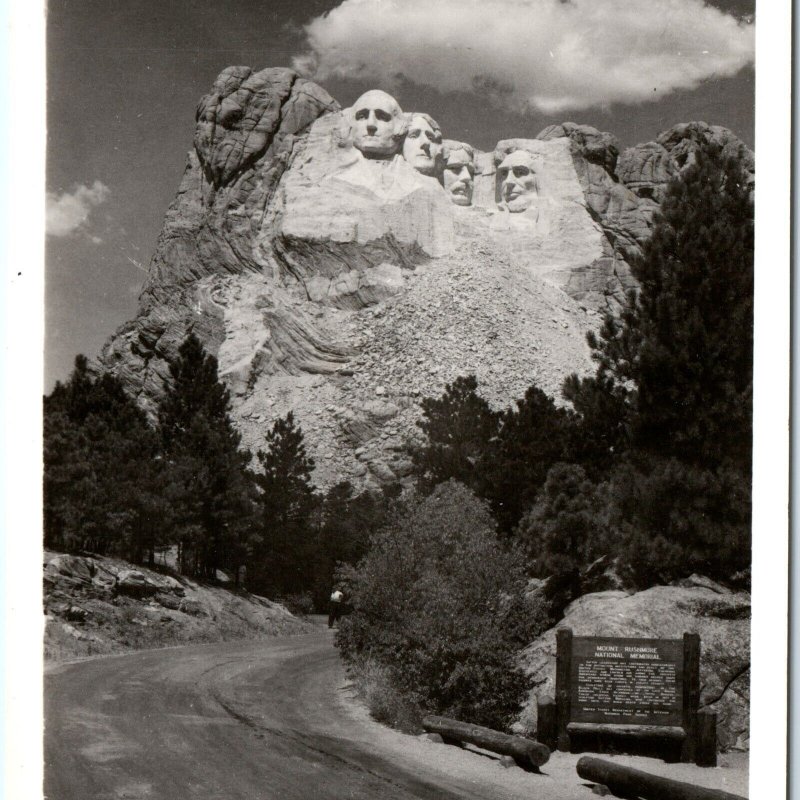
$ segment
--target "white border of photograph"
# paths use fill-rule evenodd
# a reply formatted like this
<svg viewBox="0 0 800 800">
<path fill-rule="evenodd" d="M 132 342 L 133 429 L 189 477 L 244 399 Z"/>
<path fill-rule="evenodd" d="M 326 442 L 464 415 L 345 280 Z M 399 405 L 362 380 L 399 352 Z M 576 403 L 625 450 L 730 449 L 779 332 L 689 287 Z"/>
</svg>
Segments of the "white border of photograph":
<svg viewBox="0 0 800 800">
<path fill-rule="evenodd" d="M 2 474 L 3 598 L 3 693 L 0 704 L 3 720 L 3 796 L 10 799 L 42 796 L 42 645 L 43 623 L 41 597 L 41 423 L 43 328 L 43 238 L 45 126 L 45 10 L 36 0 L 9 0 L 2 8 L 3 91 L 6 124 L 2 128 L 3 199 L 1 205 L 3 262 L 0 357 L 2 368 Z M 758 3 L 756 22 L 757 51 L 756 62 L 756 275 L 753 605 L 750 796 L 757 799 L 782 797 L 785 793 L 787 652 L 790 281 L 790 222 L 791 6 L 787 0 Z"/>
</svg>

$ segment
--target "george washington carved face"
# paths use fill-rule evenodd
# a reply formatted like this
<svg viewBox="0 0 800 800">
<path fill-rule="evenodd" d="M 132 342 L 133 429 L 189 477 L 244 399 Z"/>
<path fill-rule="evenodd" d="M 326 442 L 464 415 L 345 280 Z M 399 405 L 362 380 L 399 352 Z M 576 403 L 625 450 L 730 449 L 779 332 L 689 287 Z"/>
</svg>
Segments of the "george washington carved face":
<svg viewBox="0 0 800 800">
<path fill-rule="evenodd" d="M 474 184 L 474 151 L 470 146 L 463 143 L 454 143 L 449 145 L 445 153 L 445 160 L 443 176 L 443 184 L 452 203 L 462 206 L 471 206 Z"/>
<path fill-rule="evenodd" d="M 407 124 L 400 107 L 395 99 L 381 90 L 371 90 L 359 97 L 350 110 L 353 144 L 366 157 L 372 159 L 388 159 L 397 153 Z"/>
<path fill-rule="evenodd" d="M 403 146 L 403 156 L 410 165 L 423 174 L 430 176 L 437 176 L 441 173 L 442 159 L 442 135 L 438 124 L 429 115 L 421 113 L 414 113 L 409 116 L 410 122 Z"/>
<path fill-rule="evenodd" d="M 512 213 L 521 212 L 527 210 L 538 195 L 538 186 L 533 166 L 533 158 L 531 154 L 522 150 L 518 150 L 506 156 L 497 168 L 497 180 L 499 188 L 500 205 Z"/>
</svg>

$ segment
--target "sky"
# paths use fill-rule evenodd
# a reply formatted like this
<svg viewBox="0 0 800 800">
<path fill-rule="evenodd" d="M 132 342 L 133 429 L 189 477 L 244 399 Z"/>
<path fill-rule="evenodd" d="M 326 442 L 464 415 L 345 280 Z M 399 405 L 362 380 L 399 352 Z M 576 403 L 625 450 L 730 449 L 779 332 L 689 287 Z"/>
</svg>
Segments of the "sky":
<svg viewBox="0 0 800 800">
<path fill-rule="evenodd" d="M 45 389 L 68 377 L 77 353 L 94 357 L 112 333 L 135 314 L 138 296 L 166 210 L 176 193 L 192 139 L 196 104 L 223 68 L 236 63 L 253 67 L 292 66 L 323 86 L 345 107 L 368 88 L 383 88 L 393 93 L 405 110 L 427 111 L 438 120 L 446 136 L 489 150 L 501 138 L 533 137 L 546 125 L 571 120 L 615 133 L 623 147 L 649 140 L 673 124 L 697 119 L 729 128 L 752 147 L 754 143 L 754 0 L 450 0 L 226 0 L 50 0 L 47 21 L 47 209 L 45 319 Z"/>
</svg>

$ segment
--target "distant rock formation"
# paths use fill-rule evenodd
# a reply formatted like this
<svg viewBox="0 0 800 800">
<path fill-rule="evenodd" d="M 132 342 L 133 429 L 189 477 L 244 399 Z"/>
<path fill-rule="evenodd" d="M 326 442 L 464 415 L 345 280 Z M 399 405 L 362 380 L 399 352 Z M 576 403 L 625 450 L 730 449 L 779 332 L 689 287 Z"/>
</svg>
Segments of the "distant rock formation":
<svg viewBox="0 0 800 800">
<path fill-rule="evenodd" d="M 601 311 L 619 304 L 633 283 L 628 263 L 648 236 L 663 184 L 684 165 L 700 138 L 712 138 L 733 149 L 738 141 L 729 132 L 697 123 L 674 128 L 652 143 L 621 154 L 613 136 L 573 122 L 547 128 L 534 138 L 500 141 L 492 152 L 482 152 L 463 142 L 445 140 L 434 118 L 420 112 L 406 113 L 387 93 L 371 90 L 344 111 L 323 89 L 289 69 L 226 68 L 199 104 L 194 142 L 176 199 L 168 209 L 135 317 L 113 336 L 100 355 L 101 366 L 115 373 L 151 414 L 168 381 L 168 361 L 191 330 L 216 357 L 234 398 L 234 416 L 247 447 L 259 448 L 272 421 L 293 409 L 317 465 L 313 480 L 322 487 L 346 479 L 361 487 L 405 478 L 410 470 L 406 443 L 418 435 L 419 399 L 438 394 L 457 376 L 475 373 L 485 396 L 497 408 L 510 404 L 534 382 L 558 399 L 564 376 L 592 369 L 584 334 L 598 325 Z"/>
</svg>

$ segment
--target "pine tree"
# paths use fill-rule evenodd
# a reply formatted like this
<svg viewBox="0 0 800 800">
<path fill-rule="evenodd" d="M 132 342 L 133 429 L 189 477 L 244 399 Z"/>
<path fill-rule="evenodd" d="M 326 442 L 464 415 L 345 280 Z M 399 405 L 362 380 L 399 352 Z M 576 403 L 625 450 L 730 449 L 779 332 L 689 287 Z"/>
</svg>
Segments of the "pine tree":
<svg viewBox="0 0 800 800">
<path fill-rule="evenodd" d="M 247 469 L 251 454 L 239 448 L 241 438 L 231 422 L 229 391 L 218 379 L 217 360 L 205 352 L 196 336 L 192 333 L 179 348 L 178 357 L 170 364 L 171 382 L 159 407 L 159 426 L 169 470 L 164 490 L 172 503 L 178 534 L 181 566 L 183 570 L 201 577 L 214 578 L 218 569 L 233 569 L 237 575 L 245 557 L 243 543 L 253 521 L 253 485 Z"/>
<path fill-rule="evenodd" d="M 610 544 L 608 530 L 599 512 L 605 504 L 605 498 L 601 498 L 597 487 L 588 480 L 585 470 L 578 465 L 559 463 L 552 467 L 533 507 L 520 523 L 519 538 L 526 546 L 532 559 L 535 573 L 543 577 L 575 572 L 587 566 L 597 557 L 606 553 Z"/>
<path fill-rule="evenodd" d="M 498 432 L 499 416 L 477 392 L 477 381 L 474 375 L 457 378 L 452 384 L 448 384 L 441 398 L 425 398 L 422 402 L 423 419 L 418 423 L 427 439 L 426 443 L 412 452 L 412 458 L 419 484 L 425 490 L 452 478 L 480 493 L 479 463 L 484 456 L 491 440 Z"/>
<path fill-rule="evenodd" d="M 522 516 L 533 504 L 540 487 L 544 484 L 548 471 L 553 464 L 564 459 L 567 451 L 572 417 L 568 411 L 556 407 L 552 399 L 537 387 L 531 386 L 515 408 L 507 409 L 501 416 L 499 432 L 491 442 L 479 466 L 483 495 L 488 499 L 501 533 L 510 533 Z"/>
<path fill-rule="evenodd" d="M 365 491 L 356 496 L 353 485 L 345 481 L 332 486 L 322 499 L 321 512 L 321 521 L 316 544 L 313 594 L 316 605 L 321 609 L 325 608 L 335 579 L 336 568 L 344 564 L 355 565 L 368 549 L 370 535 L 384 524 L 393 503 L 387 494 Z"/>
<path fill-rule="evenodd" d="M 670 184 L 652 235 L 633 269 L 641 288 L 637 295 L 632 295 L 621 319 L 607 318 L 599 337 L 588 338 L 598 365 L 597 376 L 582 381 L 573 376 L 565 385 L 565 392 L 586 419 L 586 428 L 604 430 L 607 449 L 627 446 L 712 469 L 728 462 L 749 476 L 752 429 L 753 211 L 750 191 L 740 165 L 709 146 L 696 152 L 696 160 Z M 603 422 L 597 408 L 604 408 L 612 416 Z"/>
<path fill-rule="evenodd" d="M 276 421 L 266 437 L 267 450 L 257 453 L 263 472 L 255 477 L 261 492 L 261 508 L 262 520 L 261 541 L 256 547 L 253 566 L 255 584 L 259 590 L 273 596 L 310 590 L 313 577 L 314 554 L 312 512 L 317 506 L 311 481 L 314 462 L 307 454 L 301 429 L 295 425 L 293 413 L 289 412 L 286 417 Z"/>
<path fill-rule="evenodd" d="M 698 151 L 696 163 L 671 185 L 661 209 L 661 218 L 635 272 L 641 284 L 637 318 L 641 341 L 633 376 L 638 389 L 636 438 L 640 448 L 663 455 L 670 454 L 686 462 L 712 468 L 729 461 L 749 475 L 752 431 L 753 269 L 753 210 L 750 192 L 740 166 L 711 149 Z"/>
<path fill-rule="evenodd" d="M 117 378 L 107 374 L 96 377 L 90 373 L 86 357 L 77 356 L 73 373 L 66 384 L 58 383 L 44 402 L 44 506 L 45 542 L 48 546 L 70 550 L 87 550 L 124 556 L 134 561 L 152 560 L 155 547 L 163 541 L 168 513 L 158 491 L 162 466 L 158 456 L 158 439 L 143 413 L 127 395 Z"/>
<path fill-rule="evenodd" d="M 581 378 L 574 374 L 568 377 L 563 384 L 563 396 L 571 402 L 576 416 L 573 420 L 568 450 L 570 459 L 582 465 L 590 476 L 597 479 L 607 473 L 631 445 L 632 427 L 634 423 L 637 397 L 631 366 L 637 362 L 641 336 L 638 323 L 635 293 L 631 294 L 619 318 L 609 313 L 605 317 L 599 332 L 590 331 L 587 338 L 597 368 L 594 376 Z"/>
<path fill-rule="evenodd" d="M 640 284 L 618 320 L 608 315 L 598 336 L 588 337 L 598 369 L 594 377 L 568 379 L 563 389 L 580 416 L 579 437 L 572 453 L 595 479 L 610 474 L 611 517 L 619 539 L 621 555 L 643 585 L 698 571 L 723 579 L 741 572 L 749 557 L 752 424 L 753 270 L 753 208 L 749 185 L 739 163 L 710 146 L 698 150 L 694 161 L 670 184 L 651 238 L 632 269 Z"/>
</svg>

